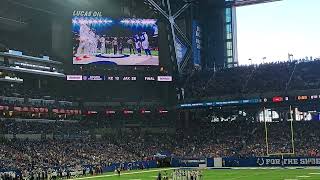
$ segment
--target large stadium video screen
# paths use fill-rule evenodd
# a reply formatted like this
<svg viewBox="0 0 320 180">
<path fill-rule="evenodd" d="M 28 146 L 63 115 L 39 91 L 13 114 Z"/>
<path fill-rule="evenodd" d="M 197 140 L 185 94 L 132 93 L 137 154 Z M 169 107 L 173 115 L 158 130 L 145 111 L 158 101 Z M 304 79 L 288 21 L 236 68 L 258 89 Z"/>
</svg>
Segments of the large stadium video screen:
<svg viewBox="0 0 320 180">
<path fill-rule="evenodd" d="M 155 66 L 159 65 L 158 31 L 157 20 L 155 19 L 122 18 L 96 17 L 86 17 L 74 16 L 72 20 L 73 40 L 73 64 L 79 65 L 96 64 L 119 65 L 142 65 Z"/>
</svg>

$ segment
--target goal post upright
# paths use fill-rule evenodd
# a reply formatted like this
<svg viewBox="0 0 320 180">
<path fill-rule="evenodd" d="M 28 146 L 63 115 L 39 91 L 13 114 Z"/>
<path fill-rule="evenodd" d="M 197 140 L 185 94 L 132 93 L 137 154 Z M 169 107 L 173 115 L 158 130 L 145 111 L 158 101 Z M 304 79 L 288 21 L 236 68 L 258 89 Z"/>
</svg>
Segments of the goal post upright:
<svg viewBox="0 0 320 180">
<path fill-rule="evenodd" d="M 265 109 L 267 108 L 263 107 L 263 117 L 265 129 L 265 140 L 267 151 L 267 156 L 269 156 L 269 150 L 268 135 L 268 131 L 266 119 L 265 114 Z"/>
<path fill-rule="evenodd" d="M 263 107 L 263 116 L 265 132 L 265 139 L 267 155 L 268 157 L 273 156 L 281 156 L 283 159 L 283 156 L 288 155 L 295 155 L 295 151 L 294 134 L 294 130 L 293 123 L 294 119 L 293 118 L 292 107 L 291 105 L 289 106 L 290 120 L 289 118 L 290 124 L 290 128 L 291 134 L 290 132 L 291 138 L 291 145 L 292 147 L 291 152 L 285 153 L 279 152 L 281 153 L 269 153 L 269 146 L 268 133 L 268 128 L 266 119 L 265 114 L 266 116 L 266 109 L 267 108 Z"/>
<path fill-rule="evenodd" d="M 291 124 L 290 122 L 291 130 L 291 142 L 292 146 L 293 154 L 295 154 L 295 148 L 294 139 L 294 135 L 293 120 L 294 120 L 293 117 L 292 107 L 291 104 L 289 109 L 290 113 L 290 118 Z"/>
</svg>

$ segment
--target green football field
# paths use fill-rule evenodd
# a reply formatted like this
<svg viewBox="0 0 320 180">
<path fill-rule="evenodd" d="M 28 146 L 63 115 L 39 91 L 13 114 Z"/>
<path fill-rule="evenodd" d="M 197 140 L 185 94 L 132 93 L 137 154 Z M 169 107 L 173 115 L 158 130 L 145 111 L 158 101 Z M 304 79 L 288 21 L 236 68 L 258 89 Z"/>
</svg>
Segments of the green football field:
<svg viewBox="0 0 320 180">
<path fill-rule="evenodd" d="M 305 180 L 303 179 L 310 180 L 320 180 L 320 169 L 234 169 L 230 170 L 222 169 L 216 169 L 212 170 L 203 170 L 203 179 L 208 180 Z M 104 180 L 102 179 L 111 180 L 156 180 L 157 175 L 159 171 L 164 172 L 164 169 L 149 169 L 151 170 L 131 171 L 122 172 L 121 177 L 113 173 L 107 173 L 102 175 L 96 176 L 88 176 L 75 179 Z M 172 172 L 171 170 L 167 170 L 168 173 Z"/>
</svg>

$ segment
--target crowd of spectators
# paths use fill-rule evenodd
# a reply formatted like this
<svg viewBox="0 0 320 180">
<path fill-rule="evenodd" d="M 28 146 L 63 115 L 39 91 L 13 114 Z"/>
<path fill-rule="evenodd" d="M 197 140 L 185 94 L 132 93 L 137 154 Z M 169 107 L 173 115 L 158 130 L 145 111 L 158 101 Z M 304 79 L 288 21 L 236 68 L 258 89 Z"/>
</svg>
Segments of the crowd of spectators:
<svg viewBox="0 0 320 180">
<path fill-rule="evenodd" d="M 63 121 L 61 117 L 55 120 L 50 117 L 46 120 L 41 121 L 28 117 L 15 119 L 4 114 L 0 114 L 0 134 L 3 139 L 0 140 L 0 169 L 18 169 L 24 177 L 32 177 L 36 174 L 42 174 L 75 171 L 82 171 L 88 164 L 98 169 L 108 166 L 112 163 L 119 163 L 153 159 L 156 154 L 165 154 L 172 157 L 194 158 L 217 157 L 250 157 L 278 153 L 294 153 L 298 156 L 320 156 L 319 146 L 318 142 L 320 141 L 319 122 L 294 122 L 293 138 L 290 122 L 275 122 L 267 124 L 268 134 L 266 138 L 264 123 L 237 120 L 215 123 L 204 119 L 199 122 L 199 126 L 192 132 L 187 132 L 182 129 L 172 133 L 155 134 L 137 131 L 127 131 L 110 134 L 95 134 L 99 128 L 107 128 L 107 123 L 85 123 L 89 120 L 79 121 Z M 308 89 L 316 89 L 320 87 L 319 71 L 320 61 L 300 62 L 294 61 L 247 66 L 243 66 L 215 71 L 208 71 L 194 72 L 184 83 L 186 97 L 206 98 L 212 96 L 244 93 L 250 93 Z M 33 106 L 28 94 L 20 96 L 21 91 L 13 92 L 12 87 L 8 87 L 0 93 L 6 96 L 21 97 L 21 101 L 12 101 L 1 97 L 0 102 L 4 104 Z M 19 134 L 41 134 L 41 138 L 26 139 L 15 136 Z M 66 107 L 54 100 L 54 104 L 38 104 L 48 107 Z M 4 135 L 14 135 L 8 138 Z M 61 134 L 62 136 L 55 136 Z"/>
<path fill-rule="evenodd" d="M 95 141 L 87 139 L 80 140 L 42 140 L 38 141 L 20 140 L 14 140 L 1 144 L 0 152 L 0 168 L 17 169 L 21 171 L 23 176 L 30 177 L 31 174 L 35 174 L 43 171 L 47 171 L 51 168 L 57 171 L 64 171 L 76 168 L 78 171 L 83 169 L 85 165 L 91 165 L 95 167 L 107 166 L 110 163 L 123 162 L 127 161 L 131 162 L 140 159 L 134 154 L 130 153 L 121 147 L 107 141 Z"/>
<path fill-rule="evenodd" d="M 89 130 L 90 125 L 88 125 L 88 123 L 76 121 L 59 120 L 43 120 L 39 121 L 27 120 L 29 121 L 23 120 L 6 119 L 8 118 L 4 119 L 0 119 L 1 133 L 6 134 L 52 134 L 56 135 L 61 134 L 70 134 L 87 135 Z"/>
<path fill-rule="evenodd" d="M 268 153 L 265 141 L 265 123 L 234 121 L 214 123 L 208 121 L 204 121 L 199 124 L 201 130 L 188 134 L 178 131 L 174 134 L 154 134 L 136 131 L 129 133 L 124 133 L 105 136 L 101 138 L 94 138 L 89 136 L 83 136 L 78 139 L 50 139 L 24 140 L 16 138 L 9 140 L 2 140 L 0 151 L 0 168 L 19 169 L 26 176 L 31 173 L 46 171 L 50 168 L 61 168 L 65 171 L 74 168 L 80 169 L 87 165 L 92 165 L 96 167 L 106 167 L 112 163 L 117 163 L 137 161 L 142 160 L 153 159 L 156 154 L 166 154 L 173 157 L 194 158 L 217 157 L 251 157 L 277 153 L 292 153 L 293 151 L 290 122 L 280 122 L 268 123 Z M 320 134 L 318 130 L 320 126 L 319 122 L 294 122 L 294 135 L 295 155 L 300 156 L 320 156 L 319 147 Z M 22 127 L 24 123 L 17 123 L 14 128 L 22 132 L 22 129 L 34 129 L 31 131 L 23 130 L 23 133 L 33 133 L 40 132 L 46 125 L 51 128 L 64 129 L 72 128 L 70 123 L 67 127 L 60 124 L 44 125 L 34 125 Z M 5 133 L 10 133 L 11 127 L 7 127 L 8 123 L 2 123 L 1 128 L 6 129 Z"/>
<path fill-rule="evenodd" d="M 185 98 L 189 99 L 192 98 L 204 98 L 220 96 L 241 96 L 252 93 L 261 93 L 276 92 L 285 93 L 291 90 L 297 90 L 320 89 L 320 75 L 318 70 L 320 67 L 320 60 L 315 60 L 313 61 L 292 61 L 282 62 L 266 63 L 258 65 L 250 65 L 242 66 L 226 69 L 193 72 L 182 79 L 181 86 L 184 88 Z"/>
<path fill-rule="evenodd" d="M 35 88 L 31 86 L 31 87 L 23 85 L 24 84 L 9 84 L 6 82 L 0 82 L 1 90 L 0 88 L 0 103 L 12 103 L 9 101 L 7 101 L 2 98 L 1 97 L 11 97 L 27 99 L 38 99 L 38 100 L 42 99 L 49 100 L 47 99 L 52 100 L 56 102 L 60 101 L 69 102 L 75 100 L 75 98 L 62 96 L 59 94 L 57 94 L 56 89 L 51 89 L 53 90 Z M 51 106 L 54 104 L 49 104 L 41 102 L 35 102 L 31 103 L 29 105 L 42 105 Z M 26 105 L 26 101 L 21 102 L 17 101 L 13 103 L 16 105 Z M 59 104 L 60 107 L 65 105 L 70 107 L 70 103 L 66 104 Z M 53 105 L 57 105 L 57 102 L 56 104 Z"/>
</svg>

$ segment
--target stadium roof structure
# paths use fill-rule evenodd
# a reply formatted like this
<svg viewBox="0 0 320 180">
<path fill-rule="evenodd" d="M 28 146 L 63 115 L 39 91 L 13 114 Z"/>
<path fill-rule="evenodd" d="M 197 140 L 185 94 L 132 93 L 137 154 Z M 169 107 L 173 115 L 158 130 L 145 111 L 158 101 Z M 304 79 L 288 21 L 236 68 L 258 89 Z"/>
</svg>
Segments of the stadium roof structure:
<svg viewBox="0 0 320 180">
<path fill-rule="evenodd" d="M 266 3 L 278 1 L 283 1 L 281 0 L 235 0 L 234 2 L 234 6 L 238 7 L 243 6 L 253 5 L 257 4 Z"/>
</svg>

